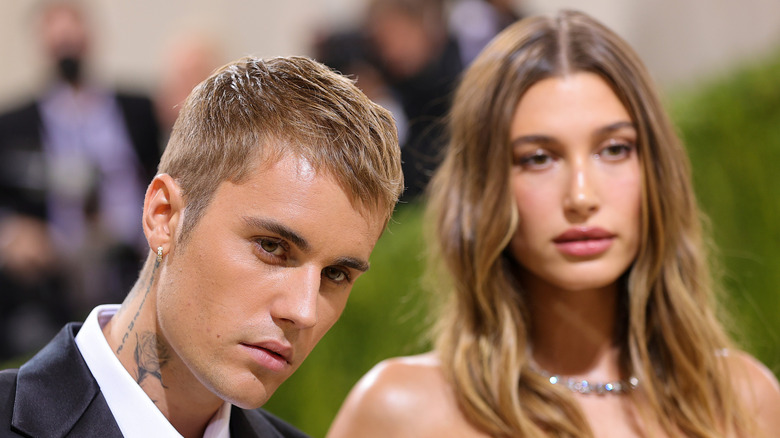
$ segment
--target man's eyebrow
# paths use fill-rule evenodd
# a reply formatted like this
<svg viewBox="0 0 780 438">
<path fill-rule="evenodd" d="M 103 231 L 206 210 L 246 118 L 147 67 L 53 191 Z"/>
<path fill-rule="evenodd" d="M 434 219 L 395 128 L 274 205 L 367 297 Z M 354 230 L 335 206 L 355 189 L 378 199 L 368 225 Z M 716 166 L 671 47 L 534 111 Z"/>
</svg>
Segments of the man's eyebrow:
<svg viewBox="0 0 780 438">
<path fill-rule="evenodd" d="M 362 272 L 366 272 L 370 266 L 368 262 L 357 258 L 349 257 L 341 257 L 336 260 L 334 264 L 354 269 Z"/>
<path fill-rule="evenodd" d="M 257 229 L 263 229 L 276 234 L 289 241 L 303 251 L 308 251 L 311 245 L 299 234 L 288 227 L 276 221 L 268 219 L 249 216 L 243 217 L 244 222 L 251 227 Z M 353 257 L 341 257 L 335 260 L 334 265 L 338 265 L 364 272 L 368 270 L 370 266 L 367 261 Z"/>
<path fill-rule="evenodd" d="M 310 245 L 305 238 L 290 228 L 276 221 L 268 219 L 248 216 L 242 218 L 249 227 L 264 229 L 273 233 L 277 234 L 283 238 L 291 242 L 296 246 L 303 251 L 307 251 L 310 249 Z"/>
</svg>

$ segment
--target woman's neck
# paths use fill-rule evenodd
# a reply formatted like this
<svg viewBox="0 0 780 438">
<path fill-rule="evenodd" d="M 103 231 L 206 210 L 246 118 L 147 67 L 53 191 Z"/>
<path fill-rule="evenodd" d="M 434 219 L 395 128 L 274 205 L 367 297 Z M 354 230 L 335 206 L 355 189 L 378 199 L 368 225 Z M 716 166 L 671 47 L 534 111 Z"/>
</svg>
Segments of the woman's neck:
<svg viewBox="0 0 780 438">
<path fill-rule="evenodd" d="M 600 381 L 616 380 L 622 377 L 619 365 L 619 350 L 616 344 L 617 311 L 619 288 L 616 283 L 600 289 L 575 291 L 563 290 L 547 283 L 524 278 L 524 288 L 528 300 L 532 324 L 531 329 L 532 355 L 537 366 L 551 373 Z"/>
</svg>

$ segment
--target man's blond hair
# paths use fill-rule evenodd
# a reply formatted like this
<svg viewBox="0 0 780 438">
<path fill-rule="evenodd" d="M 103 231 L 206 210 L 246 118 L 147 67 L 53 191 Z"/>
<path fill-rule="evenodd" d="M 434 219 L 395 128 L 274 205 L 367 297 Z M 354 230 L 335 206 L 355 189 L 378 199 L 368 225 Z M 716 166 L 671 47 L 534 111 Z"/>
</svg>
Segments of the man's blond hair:
<svg viewBox="0 0 780 438">
<path fill-rule="evenodd" d="M 354 205 L 370 213 L 383 215 L 386 225 L 403 188 L 400 154 L 395 124 L 389 112 L 371 101 L 348 79 L 317 62 L 303 57 L 261 59 L 245 57 L 222 67 L 195 88 L 183 105 L 160 163 L 158 172 L 170 174 L 181 188 L 186 204 L 186 212 L 180 240 L 184 241 L 209 204 L 218 185 L 226 180 L 240 184 L 259 163 L 271 162 L 289 154 L 305 159 L 319 172 L 324 172 L 333 177 L 351 198 Z"/>
</svg>

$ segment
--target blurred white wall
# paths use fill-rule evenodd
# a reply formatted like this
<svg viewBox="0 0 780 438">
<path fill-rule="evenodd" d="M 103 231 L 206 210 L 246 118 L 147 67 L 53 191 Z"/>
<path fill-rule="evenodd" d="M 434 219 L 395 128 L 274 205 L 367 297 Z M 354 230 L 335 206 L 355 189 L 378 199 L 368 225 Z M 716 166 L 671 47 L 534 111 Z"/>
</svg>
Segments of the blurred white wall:
<svg viewBox="0 0 780 438">
<path fill-rule="evenodd" d="M 355 23 L 359 18 L 367 0 L 140 0 L 128 1 L 106 0 L 83 0 L 90 8 L 95 38 L 92 66 L 98 76 L 108 82 L 132 86 L 152 93 L 163 68 L 166 45 L 173 37 L 186 29 L 198 29 L 217 36 L 222 46 L 225 62 L 246 54 L 262 56 L 309 54 L 309 46 L 315 31 L 331 26 Z M 627 39 L 642 56 L 656 80 L 667 86 L 691 83 L 766 53 L 780 43 L 780 0 L 517 0 L 525 13 L 547 13 L 562 7 L 576 8 L 591 13 Z M 43 80 L 43 65 L 32 28 L 31 9 L 39 0 L 2 0 L 0 7 L 0 108 L 33 92 Z"/>
<path fill-rule="evenodd" d="M 753 61 L 780 47 L 780 1 L 776 0 L 521 0 L 530 13 L 547 13 L 562 8 L 578 9 L 591 13 L 626 39 L 637 51 L 650 70 L 653 77 L 665 87 L 683 86 L 696 83 L 701 79 L 716 76 L 734 68 L 738 64 Z"/>
<path fill-rule="evenodd" d="M 307 54 L 313 33 L 326 23 L 351 22 L 357 20 L 363 9 L 364 0 L 285 0 L 281 1 L 259 0 L 138 0 L 128 1 L 106 0 L 83 0 L 89 11 L 94 36 L 90 64 L 95 75 L 105 81 L 138 88 L 152 92 L 164 66 L 166 46 L 175 36 L 183 32 L 198 31 L 216 36 L 222 48 L 225 62 L 249 54 L 260 56 Z M 45 67 L 33 26 L 34 22 L 33 11 L 39 0 L 2 0 L 0 6 L 0 107 L 35 91 L 45 79 L 43 72 Z"/>
</svg>

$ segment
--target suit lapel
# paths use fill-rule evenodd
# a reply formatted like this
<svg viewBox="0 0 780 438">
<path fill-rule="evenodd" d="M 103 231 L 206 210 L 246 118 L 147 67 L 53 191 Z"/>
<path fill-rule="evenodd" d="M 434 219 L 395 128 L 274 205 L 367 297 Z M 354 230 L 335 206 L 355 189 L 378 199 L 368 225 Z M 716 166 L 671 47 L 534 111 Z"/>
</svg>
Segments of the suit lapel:
<svg viewBox="0 0 780 438">
<path fill-rule="evenodd" d="M 122 437 L 121 433 L 97 385 L 76 346 L 74 337 L 81 325 L 72 323 L 65 326 L 55 338 L 33 358 L 19 369 L 12 421 L 12 427 L 33 437 L 43 436 L 52 437 L 76 436 L 83 437 Z"/>
<path fill-rule="evenodd" d="M 19 369 L 11 424 L 13 429 L 31 437 L 51 437 L 122 438 L 121 433 L 95 380 L 77 348 L 74 337 L 82 325 L 72 323 L 65 326 L 55 338 L 34 357 Z M 287 435 L 280 432 L 281 423 L 275 426 L 267 417 L 256 410 L 244 410 L 234 406 L 231 410 L 230 431 L 232 437 L 282 438 Z M 286 425 L 290 436 L 306 436 Z"/>
<path fill-rule="evenodd" d="M 257 411 L 249 410 L 244 410 L 237 407 L 233 406 L 231 410 L 230 423 L 230 431 L 231 437 L 247 437 L 270 438 L 281 438 L 283 437 L 270 422 Z"/>
</svg>

